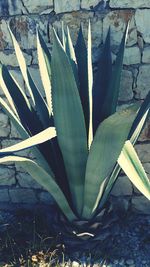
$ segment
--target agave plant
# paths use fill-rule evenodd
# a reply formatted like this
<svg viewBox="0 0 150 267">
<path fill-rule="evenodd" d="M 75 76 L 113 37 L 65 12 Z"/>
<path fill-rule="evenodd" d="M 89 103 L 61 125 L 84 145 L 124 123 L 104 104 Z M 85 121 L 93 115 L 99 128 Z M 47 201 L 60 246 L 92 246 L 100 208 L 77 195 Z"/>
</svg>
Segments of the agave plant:
<svg viewBox="0 0 150 267">
<path fill-rule="evenodd" d="M 119 174 L 122 169 L 132 182 L 146 197 L 150 200 L 150 183 L 133 146 L 137 140 L 145 123 L 150 107 L 150 91 L 142 105 L 136 103 L 121 111 L 116 111 L 117 106 L 124 52 L 128 29 L 127 26 L 120 44 L 115 64 L 112 66 L 110 43 L 110 29 L 109 29 L 97 67 L 97 71 L 93 77 L 91 47 L 91 30 L 89 22 L 87 47 L 81 26 L 75 47 L 72 42 L 69 30 L 65 31 L 62 25 L 62 34 L 61 39 L 53 28 L 53 44 L 51 54 L 38 30 L 37 35 L 37 49 L 39 64 L 39 68 L 45 96 L 44 98 L 35 84 L 27 67 L 20 47 L 11 30 L 10 31 L 20 69 L 30 95 L 29 100 L 5 65 L 0 64 L 0 84 L 7 98 L 9 105 L 0 97 L 1 106 L 13 123 L 21 136 L 25 140 L 17 144 L 0 150 L 0 164 L 12 161 L 22 166 L 41 185 L 52 195 L 59 208 L 60 217 L 65 223 L 65 230 L 79 237 L 83 236 L 82 231 L 90 237 L 94 239 L 95 232 L 93 223 L 97 222 L 100 227 L 100 221 L 106 213 L 106 202 Z M 19 156 L 15 153 L 30 147 L 37 160 L 32 160 L 28 158 Z"/>
</svg>

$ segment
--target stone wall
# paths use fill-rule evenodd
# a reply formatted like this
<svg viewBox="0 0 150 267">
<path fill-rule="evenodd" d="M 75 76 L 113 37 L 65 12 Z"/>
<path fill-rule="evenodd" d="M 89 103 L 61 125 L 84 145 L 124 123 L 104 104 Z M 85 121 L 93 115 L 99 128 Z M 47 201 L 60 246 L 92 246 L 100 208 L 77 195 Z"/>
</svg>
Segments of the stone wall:
<svg viewBox="0 0 150 267">
<path fill-rule="evenodd" d="M 96 63 L 98 54 L 98 47 L 101 47 L 105 38 L 109 26 L 111 26 L 112 54 L 114 60 L 127 20 L 131 20 L 127 45 L 125 52 L 124 63 L 124 69 L 122 75 L 121 88 L 119 98 L 119 105 L 124 106 L 129 104 L 136 100 L 143 100 L 149 91 L 150 77 L 150 0 L 112 0 L 108 1 L 90 0 L 9 0 L 0 0 L 0 59 L 4 64 L 8 65 L 12 73 L 26 93 L 26 87 L 20 73 L 7 26 L 9 22 L 24 52 L 25 57 L 30 70 L 37 85 L 42 88 L 37 67 L 36 42 L 36 26 L 39 25 L 44 38 L 51 49 L 51 29 L 53 25 L 60 31 L 62 21 L 70 26 L 73 39 L 75 42 L 77 35 L 77 30 L 82 20 L 86 36 L 88 21 L 90 17 L 92 28 L 93 50 L 93 63 Z M 26 173 L 20 168 L 16 168 L 13 164 L 8 166 L 0 166 L 0 205 L 14 203 L 14 205 L 19 203 L 26 204 L 52 203 L 51 197 Z M 148 201 L 143 197 L 139 193 L 131 184 L 126 177 L 122 175 L 119 179 L 112 193 L 113 197 L 118 199 L 127 206 L 130 203 L 134 209 L 139 210 L 146 213 L 150 213 L 150 206 Z M 6 115 L 0 109 L 0 142 L 2 148 L 19 141 L 20 137 Z M 150 175 L 150 123 L 147 123 L 136 147 L 148 175 Z M 24 151 L 23 155 L 31 156 L 30 151 Z M 5 98 L 1 89 L 0 96 Z"/>
</svg>

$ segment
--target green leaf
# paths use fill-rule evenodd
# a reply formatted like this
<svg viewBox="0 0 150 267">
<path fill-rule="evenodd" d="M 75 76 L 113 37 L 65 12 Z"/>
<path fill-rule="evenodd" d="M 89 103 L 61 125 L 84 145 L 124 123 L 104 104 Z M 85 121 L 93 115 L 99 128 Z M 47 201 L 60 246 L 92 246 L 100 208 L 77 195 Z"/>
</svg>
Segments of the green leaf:
<svg viewBox="0 0 150 267">
<path fill-rule="evenodd" d="M 18 43 L 15 38 L 12 32 L 11 33 L 18 61 L 19 62 L 21 71 L 27 86 L 29 90 L 33 95 L 33 99 L 35 103 L 35 109 L 37 110 L 32 109 L 30 116 L 27 115 L 29 114 L 25 112 L 24 111 L 22 115 L 25 117 L 22 117 L 21 121 L 30 135 L 34 135 L 39 132 L 48 127 L 51 126 L 51 119 L 49 116 L 50 110 L 48 110 L 47 106 L 39 91 L 38 90 L 35 85 L 27 68 L 25 60 L 21 50 Z M 42 154 L 51 167 L 56 176 L 60 173 L 64 176 L 64 171 L 62 159 L 58 146 L 57 142 L 55 140 L 51 140 L 46 143 L 42 144 L 42 146 L 39 146 L 39 149 Z M 49 60 L 49 56 L 48 49 L 46 49 L 46 44 L 44 47 L 44 42 L 42 42 L 42 38 L 39 34 L 39 46 L 42 45 L 43 50 L 38 53 L 40 53 L 39 57 L 43 59 L 45 61 L 39 64 L 44 70 L 44 75 L 45 82 L 51 82 L 46 80 L 50 74 L 50 65 L 44 65 L 44 63 L 46 64 L 51 64 L 45 60 Z M 19 102 L 18 101 L 17 106 L 17 107 L 22 109 L 23 108 L 19 106 Z M 51 95 L 50 88 L 46 88 L 49 89 L 49 95 Z M 47 74 L 46 71 L 46 67 L 47 69 Z M 43 54 L 44 58 L 42 56 Z M 51 102 L 51 100 L 48 101 Z M 43 52 L 44 54 L 41 53 Z"/>
<path fill-rule="evenodd" d="M 135 118 L 137 109 L 137 105 L 133 105 L 130 109 L 123 110 L 114 114 L 103 121 L 98 128 L 93 141 L 90 151 L 87 163 L 86 172 L 85 182 L 84 201 L 83 218 L 90 218 L 95 211 L 99 202 L 101 196 L 102 195 L 98 193 L 101 191 L 101 186 L 105 179 L 109 177 L 121 152 L 121 151 L 129 133 L 132 124 Z"/>
<path fill-rule="evenodd" d="M 61 27 L 62 25 L 61 30 L 61 39 L 62 45 L 65 51 L 66 51 L 66 36 L 64 28 L 64 22 L 62 21 Z"/>
<path fill-rule="evenodd" d="M 70 34 L 69 27 L 67 27 L 66 43 L 66 52 L 70 61 L 70 65 L 71 64 L 74 75 L 77 85 L 78 86 L 79 86 L 78 73 L 76 58 L 74 49 L 72 41 Z"/>
<path fill-rule="evenodd" d="M 31 111 L 31 107 L 29 102 L 23 91 L 20 87 L 15 80 L 15 78 L 10 74 L 8 70 L 4 65 L 0 63 L 0 85 L 13 111 L 19 119 L 19 116 L 14 102 L 13 95 L 10 90 L 11 86 L 10 80 L 15 88 L 15 92 L 17 90 L 20 92 L 18 92 L 24 100 L 25 103 L 26 101 L 26 105 Z M 7 86 L 8 84 L 8 88 Z"/>
<path fill-rule="evenodd" d="M 14 47 L 16 54 L 17 58 L 21 71 L 23 74 L 24 79 L 27 85 L 27 88 L 29 91 L 30 96 L 34 104 L 35 104 L 35 101 L 32 90 L 31 89 L 28 82 L 27 71 L 26 63 L 22 52 L 18 43 L 16 39 L 9 26 L 8 25 L 9 32 L 11 36 Z"/>
<path fill-rule="evenodd" d="M 97 128 L 99 125 L 102 120 L 103 122 L 103 113 L 101 113 L 109 88 L 112 76 L 112 59 L 111 55 L 110 38 L 110 27 L 105 41 L 104 47 L 99 59 L 98 63 L 98 67 L 94 83 L 93 88 L 93 130 L 95 134 Z"/>
<path fill-rule="evenodd" d="M 5 154 L 13 153 L 29 148 L 34 146 L 37 145 L 41 144 L 55 137 L 56 136 L 56 132 L 54 127 L 50 127 L 33 136 L 28 138 L 27 139 L 16 144 L 6 148 L 0 149 L 0 155 Z"/>
<path fill-rule="evenodd" d="M 139 159 L 137 154 L 133 146 L 129 140 L 125 142 L 125 144 L 122 151 L 120 156 L 119 157 L 118 162 L 121 167 L 125 173 L 138 190 L 146 197 L 150 200 L 150 182 Z"/>
<path fill-rule="evenodd" d="M 39 63 L 39 67 L 44 89 L 45 89 L 45 93 L 49 110 L 49 114 L 53 113 L 52 112 L 52 108 L 51 89 L 51 65 L 50 67 L 51 61 L 51 55 L 42 37 L 38 31 L 37 34 L 37 50 Z M 63 188 L 67 188 L 67 186 L 65 180 L 65 176 L 66 177 L 64 165 L 62 157 L 56 138 L 50 141 L 49 144 L 45 145 L 45 147 L 42 151 L 49 163 L 54 173 L 57 180 L 60 184 L 63 184 Z M 50 124 L 51 126 L 51 121 Z M 46 146 L 48 145 L 49 147 Z"/>
<path fill-rule="evenodd" d="M 0 97 L 0 104 L 3 110 L 7 115 L 10 119 L 14 125 L 16 129 L 22 138 L 25 139 L 31 136 L 29 134 L 23 126 L 20 121 L 12 111 L 5 101 Z M 33 146 L 32 151 L 37 160 L 38 164 L 44 168 L 48 173 L 49 171 L 54 178 L 54 176 L 50 168 L 50 167 L 45 159 L 41 153 L 38 148 L 34 147 Z"/>
<path fill-rule="evenodd" d="M 103 104 L 101 108 L 101 116 L 100 121 L 102 121 L 109 116 L 115 112 L 116 110 L 118 99 L 119 92 L 120 86 L 121 72 L 122 74 L 123 59 L 126 41 L 127 37 L 129 24 L 127 26 L 122 39 L 119 50 L 116 60 L 115 65 L 112 72 L 112 76 L 109 83 Z"/>
<path fill-rule="evenodd" d="M 83 197 L 83 189 L 85 174 L 85 169 L 87 157 L 87 139 L 84 118 L 82 107 L 79 95 L 78 90 L 70 63 L 68 58 L 54 30 L 54 36 L 53 45 L 51 66 L 52 74 L 52 96 L 53 106 L 54 120 L 59 144 L 63 157 L 71 192 L 75 207 L 77 208 L 78 213 L 81 213 Z"/>
<path fill-rule="evenodd" d="M 28 137 L 29 137 L 29 135 L 21 123 L 19 119 L 16 115 L 12 110 L 2 98 L 0 96 L 0 105 L 3 110 L 5 113 L 9 118 L 12 122 L 22 138 L 24 139 Z"/>
<path fill-rule="evenodd" d="M 12 161 L 18 164 L 22 167 L 42 186 L 52 195 L 56 202 L 59 207 L 69 221 L 72 221 L 76 219 L 76 217 L 72 211 L 63 193 L 57 184 L 54 180 L 52 176 L 49 174 L 43 169 L 34 161 L 23 157 L 13 156 L 5 156 L 7 157 L 0 158 L 0 164 L 8 162 L 12 162 Z"/>
<path fill-rule="evenodd" d="M 89 100 L 88 81 L 88 77 L 87 58 L 87 49 L 83 34 L 82 26 L 80 26 L 80 29 L 78 35 L 77 42 L 75 47 L 75 51 L 78 67 L 79 86 L 79 92 L 83 109 L 84 113 L 85 120 L 87 132 L 88 135 L 89 127 Z"/>
<path fill-rule="evenodd" d="M 127 139 L 130 139 L 130 142 L 134 145 L 136 142 L 144 126 L 149 113 L 150 107 L 150 92 L 149 92 L 146 97 L 141 106 L 133 123 L 129 134 Z M 108 180 L 107 185 L 103 193 L 102 199 L 101 199 L 99 204 L 99 208 L 103 207 L 103 206 L 107 199 L 114 185 L 119 174 L 121 170 L 121 168 L 118 163 L 117 163 L 109 179 Z"/>
<path fill-rule="evenodd" d="M 88 77 L 88 86 L 89 102 L 89 124 L 88 141 L 89 148 L 93 139 L 93 125 L 92 118 L 93 102 L 92 97 L 93 81 L 93 76 L 92 59 L 92 47 L 91 30 L 91 25 L 89 20 L 88 34 L 88 38 L 87 55 Z"/>
<path fill-rule="evenodd" d="M 105 188 L 103 188 L 103 191 L 100 198 L 99 203 L 97 206 L 98 206 L 98 210 L 102 210 L 101 209 L 104 205 L 106 201 L 107 200 L 110 193 L 114 185 L 121 170 L 121 168 L 117 162 L 116 164 L 109 178 L 108 176 L 105 181 Z"/>
<path fill-rule="evenodd" d="M 42 96 L 40 92 L 37 88 L 30 74 L 26 65 L 25 59 L 18 43 L 10 28 L 9 27 L 9 32 L 10 32 L 15 50 L 17 59 L 20 67 L 20 69 L 26 84 L 32 100 L 38 115 L 45 129 L 46 128 L 49 126 L 50 126 L 49 119 L 49 115 L 48 108 L 45 101 Z"/>
<path fill-rule="evenodd" d="M 35 113 L 32 112 L 31 109 L 30 105 L 25 95 L 21 89 L 18 84 L 16 84 L 14 79 L 12 77 L 7 69 L 4 65 L 0 65 L 0 83 L 2 86 L 5 85 L 13 101 L 17 114 L 20 120 L 24 127 L 30 131 L 34 134 L 40 131 L 41 129 L 39 121 L 37 123 L 37 117 L 36 119 Z"/>
<path fill-rule="evenodd" d="M 128 138 L 132 143 L 133 144 L 135 143 L 139 136 L 144 126 L 150 110 L 150 90 L 142 104 L 136 117 L 131 128 Z"/>
<path fill-rule="evenodd" d="M 51 60 L 51 55 L 47 47 L 45 42 L 42 37 L 39 31 L 37 31 L 37 51 L 39 64 L 39 68 L 41 76 L 42 84 L 43 82 L 43 87 L 45 91 L 46 98 L 49 111 L 49 114 L 53 113 L 52 112 L 52 108 L 51 91 L 51 68 L 50 64 Z"/>
</svg>

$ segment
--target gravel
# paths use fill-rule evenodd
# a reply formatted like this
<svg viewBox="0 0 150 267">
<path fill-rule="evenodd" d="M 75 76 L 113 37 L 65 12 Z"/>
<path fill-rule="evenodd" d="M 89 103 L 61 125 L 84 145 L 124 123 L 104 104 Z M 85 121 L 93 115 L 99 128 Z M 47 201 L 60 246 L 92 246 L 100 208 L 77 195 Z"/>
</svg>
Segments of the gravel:
<svg viewBox="0 0 150 267">
<path fill-rule="evenodd" d="M 65 251 L 64 252 L 66 257 L 65 259 L 66 265 L 62 265 L 60 266 L 77 267 L 92 267 L 90 266 L 96 267 L 100 266 L 101 267 L 150 267 L 150 215 L 133 214 L 129 212 L 124 215 L 120 215 L 120 216 L 117 222 L 115 222 L 109 230 L 109 237 L 103 242 L 98 245 L 91 251 L 77 251 L 67 255 Z M 17 219 L 9 212 L 0 212 L 0 236 L 5 230 L 5 226 L 10 223 L 15 224 Z M 30 212 L 29 217 L 26 214 L 26 220 L 28 219 L 30 225 L 30 220 L 32 221 L 33 217 Z M 50 265 L 36 265 L 38 266 L 45 267 Z M 50 222 L 47 223 L 51 226 Z M 45 221 L 46 216 L 44 216 Z"/>
</svg>

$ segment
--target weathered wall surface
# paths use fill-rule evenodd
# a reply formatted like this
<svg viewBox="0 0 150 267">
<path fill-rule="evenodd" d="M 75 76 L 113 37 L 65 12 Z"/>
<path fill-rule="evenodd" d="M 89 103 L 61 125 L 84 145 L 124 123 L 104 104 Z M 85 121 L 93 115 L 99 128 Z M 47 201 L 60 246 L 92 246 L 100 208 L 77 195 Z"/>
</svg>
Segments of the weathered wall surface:
<svg viewBox="0 0 150 267">
<path fill-rule="evenodd" d="M 111 25 L 112 54 L 114 59 L 127 21 L 130 17 L 131 22 L 129 32 L 129 36 L 125 53 L 124 63 L 119 100 L 119 105 L 124 105 L 129 104 L 136 100 L 143 100 L 150 89 L 150 0 L 111 0 L 109 1 L 89 0 L 9 0 L 0 0 L 0 59 L 4 64 L 8 65 L 12 73 L 16 78 L 21 87 L 26 91 L 26 87 L 20 73 L 7 26 L 9 22 L 24 52 L 27 63 L 35 81 L 40 89 L 42 87 L 37 68 L 36 41 L 36 27 L 38 24 L 49 47 L 51 47 L 51 28 L 53 24 L 59 31 L 61 26 L 62 21 L 70 26 L 73 39 L 75 42 L 77 34 L 81 20 L 85 29 L 85 36 L 89 19 L 90 18 L 92 25 L 93 51 L 93 61 L 95 64 L 98 54 L 98 47 L 102 45 L 109 27 Z M 9 166 L 0 166 L 0 203 L 22 203 L 26 204 L 33 203 L 50 203 L 52 198 L 26 173 L 22 169 L 16 168 L 13 164 Z M 150 213 L 150 206 L 148 201 L 143 197 L 139 193 L 123 175 L 119 179 L 112 193 L 116 197 L 126 204 L 127 207 L 129 202 L 134 208 L 144 212 Z M 20 140 L 19 135 L 4 113 L 0 109 L 0 141 L 1 147 L 5 147 Z M 136 147 L 147 173 L 150 175 L 150 123 L 147 124 Z M 25 151 L 24 155 L 31 156 L 29 151 Z M 5 98 L 1 89 L 0 96 Z"/>
</svg>

